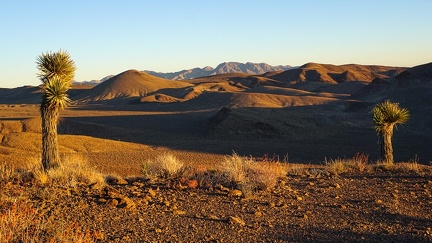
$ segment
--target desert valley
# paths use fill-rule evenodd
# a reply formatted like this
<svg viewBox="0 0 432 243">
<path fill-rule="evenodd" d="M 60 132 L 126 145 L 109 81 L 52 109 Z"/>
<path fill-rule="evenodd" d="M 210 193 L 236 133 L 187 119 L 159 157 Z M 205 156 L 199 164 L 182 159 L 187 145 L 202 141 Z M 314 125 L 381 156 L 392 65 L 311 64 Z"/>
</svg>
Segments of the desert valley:
<svg viewBox="0 0 432 243">
<path fill-rule="evenodd" d="M 29 86 L 0 90 L 0 167 L 10 175 L 1 177 L 0 231 L 8 208 L 16 198 L 25 198 L 25 206 L 37 210 L 38 225 L 62 222 L 55 230 L 47 226 L 40 227 L 40 239 L 71 242 L 186 242 L 194 241 L 227 242 L 287 242 L 354 241 L 381 242 L 407 241 L 432 242 L 432 229 L 432 62 L 409 68 L 353 64 L 341 65 L 309 63 L 296 67 L 253 64 L 225 63 L 214 69 L 209 67 L 168 74 L 146 71 L 126 70 L 101 82 L 75 83 L 69 91 L 71 105 L 60 112 L 60 122 L 58 126 L 60 153 L 66 157 L 79 157 L 104 176 L 104 185 L 99 188 L 93 182 L 69 181 L 58 186 L 54 180 L 43 183 L 38 175 L 26 176 L 21 172 L 40 162 L 41 144 L 41 120 L 39 110 L 42 93 L 41 88 Z M 378 137 L 373 127 L 371 108 L 385 100 L 390 100 L 409 110 L 409 121 L 395 129 L 393 139 L 395 165 L 411 165 L 393 169 L 376 166 L 379 156 Z M 226 182 L 223 165 L 240 157 L 244 160 L 277 164 L 280 177 L 270 186 L 248 188 Z M 178 177 L 150 178 L 144 173 L 146 161 L 153 161 L 163 154 L 173 155 L 187 167 Z M 360 161 L 355 170 L 336 168 L 335 161 Z M 7 234 L 0 233 L 0 239 L 21 242 L 18 238 L 7 238 Z M 67 229 L 74 238 L 59 237 Z M 27 237 L 35 237 L 27 228 Z"/>
<path fill-rule="evenodd" d="M 386 99 L 396 102 L 410 111 L 411 117 L 408 123 L 399 127 L 394 136 L 395 158 L 399 161 L 417 160 L 422 164 L 428 164 L 432 159 L 430 152 L 432 143 L 432 116 L 430 111 L 432 63 L 409 68 L 355 65 L 340 66 L 310 63 L 300 67 L 282 71 L 275 71 L 257 75 L 250 75 L 243 73 L 230 73 L 179 81 L 160 78 L 135 70 L 127 70 L 95 86 L 87 85 L 75 85 L 69 95 L 74 104 L 61 113 L 60 133 L 66 135 L 78 135 L 140 144 L 153 148 L 161 148 L 198 154 L 227 155 L 235 151 L 242 155 L 258 157 L 274 155 L 293 163 L 320 164 L 327 158 L 349 158 L 359 152 L 369 154 L 371 161 L 378 160 L 378 138 L 374 130 L 370 111 L 373 106 Z M 39 106 L 42 91 L 37 87 L 21 87 L 12 89 L 0 89 L 0 97 L 3 141 L 2 146 L 13 154 L 16 149 L 12 142 L 8 144 L 10 132 L 18 131 L 39 132 Z M 67 150 L 82 152 L 66 144 L 61 145 Z M 86 152 L 91 152 L 93 146 L 87 146 Z"/>
</svg>

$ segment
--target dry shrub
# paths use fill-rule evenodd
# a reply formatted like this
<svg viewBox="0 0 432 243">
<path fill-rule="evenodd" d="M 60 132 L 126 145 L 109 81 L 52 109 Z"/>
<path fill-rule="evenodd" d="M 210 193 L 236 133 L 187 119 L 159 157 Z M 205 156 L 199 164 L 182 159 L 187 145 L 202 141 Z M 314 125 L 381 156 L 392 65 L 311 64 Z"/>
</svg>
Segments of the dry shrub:
<svg viewBox="0 0 432 243">
<path fill-rule="evenodd" d="M 166 178 L 170 178 L 180 176 L 184 168 L 184 164 L 180 161 L 173 155 L 169 153 L 165 153 L 154 158 L 156 159 L 147 161 L 142 164 L 142 170 L 141 170 L 144 175 L 148 177 L 155 176 Z"/>
<path fill-rule="evenodd" d="M 0 164 L 0 182 L 5 182 L 9 181 L 13 178 L 15 177 L 15 170 L 13 166 L 6 164 Z"/>
<path fill-rule="evenodd" d="M 257 189 L 270 190 L 276 185 L 278 180 L 281 176 L 285 176 L 287 171 L 287 167 L 283 163 L 275 162 L 256 162 L 253 158 L 249 157 L 242 157 L 235 153 L 233 155 L 225 158 L 225 160 L 222 164 L 222 171 L 227 174 L 231 181 L 235 183 L 245 194 Z"/>
<path fill-rule="evenodd" d="M 329 162 L 326 158 L 325 163 L 326 167 L 329 172 L 333 174 L 337 175 L 348 172 L 347 166 L 347 162 L 345 159 L 341 159 L 337 158 L 339 159 L 330 159 L 330 161 Z"/>
<path fill-rule="evenodd" d="M 49 179 L 49 177 L 47 173 L 42 169 L 38 169 L 33 172 L 34 177 L 39 183 L 44 184 L 48 183 Z"/>
<path fill-rule="evenodd" d="M 378 160 L 375 165 L 374 168 L 376 170 L 388 171 L 392 171 L 394 167 L 394 163 L 388 163 Z"/>
<path fill-rule="evenodd" d="M 0 242 L 36 242 L 36 240 L 41 238 L 42 230 L 43 227 L 37 214 L 37 210 L 33 208 L 29 207 L 23 203 L 17 202 L 18 203 L 6 204 L 0 203 Z"/>
<path fill-rule="evenodd" d="M 368 169 L 369 159 L 369 155 L 365 153 L 358 153 L 352 158 L 350 166 L 354 168 L 355 171 L 362 172 Z"/>
<path fill-rule="evenodd" d="M 338 174 L 363 172 L 368 169 L 369 169 L 368 164 L 368 162 L 369 158 L 367 154 L 361 153 L 357 153 L 353 158 L 349 159 L 330 159 L 330 161 L 325 160 L 325 162 L 328 172 L 338 175 Z"/>
<path fill-rule="evenodd" d="M 78 154 L 70 154 L 61 157 L 61 163 L 55 166 L 47 172 L 48 178 L 54 182 L 58 182 L 63 184 L 66 183 L 72 186 L 76 186 L 76 183 L 96 184 L 100 186 L 101 189 L 104 185 L 104 176 L 89 165 L 86 159 L 82 156 Z"/>
<path fill-rule="evenodd" d="M 412 161 L 404 163 L 399 163 L 395 164 L 394 169 L 401 172 L 408 173 L 412 172 L 416 174 L 418 174 L 421 172 L 421 168 L 418 162 L 416 161 Z"/>
<path fill-rule="evenodd" d="M 226 174 L 214 169 L 209 169 L 207 166 L 203 165 L 199 165 L 195 166 L 187 166 L 185 169 L 183 174 L 183 178 L 188 179 L 196 180 L 198 181 L 198 185 L 203 188 L 212 188 L 218 185 L 230 183 L 229 182 L 230 179 L 227 178 L 227 174 Z"/>
<path fill-rule="evenodd" d="M 223 172 L 227 173 L 232 181 L 238 184 L 241 183 L 248 182 L 249 178 L 248 173 L 250 173 L 251 167 L 252 167 L 253 159 L 239 156 L 238 154 L 234 152 L 231 156 L 225 158 L 224 162 L 222 164 L 222 168 Z"/>
<path fill-rule="evenodd" d="M 11 203 L 0 202 L 0 242 L 21 242 L 25 243 L 30 242 L 63 242 L 67 243 L 84 242 L 95 242 L 103 237 L 99 231 L 92 232 L 83 229 L 77 224 L 65 224 L 57 222 L 52 223 L 45 220 L 38 210 L 21 201 L 15 201 Z"/>
<path fill-rule="evenodd" d="M 261 188 L 265 190 L 269 190 L 275 187 L 280 177 L 287 175 L 287 167 L 285 164 L 278 162 L 254 162 L 251 167 L 252 171 L 251 176 L 252 176 L 251 180 Z"/>
<path fill-rule="evenodd" d="M 393 164 L 387 163 L 383 163 L 378 161 L 376 165 L 375 164 L 375 169 L 380 170 L 393 172 L 404 173 L 408 173 L 421 174 L 425 172 L 421 165 L 419 164 L 417 159 L 413 159 L 412 161 L 407 162 L 391 163 Z"/>
</svg>

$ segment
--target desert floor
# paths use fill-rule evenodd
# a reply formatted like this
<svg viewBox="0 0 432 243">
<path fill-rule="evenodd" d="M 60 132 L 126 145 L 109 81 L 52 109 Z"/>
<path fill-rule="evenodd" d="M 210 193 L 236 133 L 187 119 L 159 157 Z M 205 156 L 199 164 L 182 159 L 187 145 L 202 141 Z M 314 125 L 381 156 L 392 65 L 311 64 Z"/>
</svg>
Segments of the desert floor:
<svg viewBox="0 0 432 243">
<path fill-rule="evenodd" d="M 285 110 L 272 109 L 261 110 L 259 114 L 273 114 L 272 118 L 286 119 L 289 115 L 295 140 L 286 135 L 273 138 L 247 134 L 232 136 L 230 126 L 209 130 L 207 121 L 219 110 L 185 111 L 173 111 L 171 107 L 135 106 L 74 106 L 62 112 L 59 141 L 61 153 L 66 156 L 78 156 L 89 163 L 89 169 L 101 172 L 107 181 L 101 186 L 77 179 L 49 180 L 43 184 L 35 171 L 28 172 L 28 164 L 37 164 L 40 160 L 40 123 L 37 105 L 5 106 L 0 107 L 2 119 L 1 154 L 2 165 L 12 165 L 15 171 L 6 176 L 0 181 L 2 201 L 0 215 L 4 223 L 8 216 L 33 218 L 24 236 L 45 241 L 84 242 L 279 242 L 363 241 L 368 242 L 432 242 L 432 174 L 430 166 L 414 163 L 389 169 L 374 167 L 372 159 L 366 169 L 344 173 L 323 162 L 325 158 L 351 158 L 355 153 L 376 149 L 376 136 L 372 130 L 363 129 L 371 125 L 365 122 L 358 125 L 358 129 L 342 122 L 338 129 L 328 129 L 335 122 L 345 121 L 346 114 L 328 113 L 333 107 L 306 108 L 296 111 L 294 107 L 287 116 Z M 236 195 L 239 185 L 226 183 L 226 179 L 220 179 L 216 174 L 222 169 L 222 162 L 234 152 L 261 160 L 285 162 L 286 172 L 278 179 L 275 187 L 268 190 L 250 189 Z M 194 172 L 172 179 L 149 179 L 141 173 L 143 163 L 167 152 L 174 155 Z M 313 130 L 306 127 L 317 121 L 317 115 L 324 119 Z M 200 181 L 197 187 L 187 187 L 188 180 Z M 312 111 L 316 112 L 312 120 L 308 119 Z M 350 114 L 350 120 L 358 114 Z"/>
</svg>

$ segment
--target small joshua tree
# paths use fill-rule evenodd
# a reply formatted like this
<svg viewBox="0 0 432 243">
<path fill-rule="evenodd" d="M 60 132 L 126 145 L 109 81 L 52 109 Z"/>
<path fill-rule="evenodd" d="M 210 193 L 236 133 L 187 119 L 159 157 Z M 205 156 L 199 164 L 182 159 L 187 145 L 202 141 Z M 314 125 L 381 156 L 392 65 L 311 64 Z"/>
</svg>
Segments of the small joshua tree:
<svg viewBox="0 0 432 243">
<path fill-rule="evenodd" d="M 398 124 L 403 124 L 407 122 L 409 118 L 409 113 L 407 109 L 400 107 L 398 103 L 393 103 L 387 100 L 382 103 L 377 104 L 372 110 L 373 120 L 375 129 L 377 133 L 380 138 L 379 142 L 380 150 L 380 159 L 382 162 L 392 164 L 393 162 L 393 152 L 392 141 L 393 131 L 394 127 Z"/>
<path fill-rule="evenodd" d="M 59 117 L 59 111 L 68 105 L 70 101 L 68 97 L 67 92 L 70 87 L 72 81 L 76 70 L 75 63 L 67 52 L 60 50 L 61 51 L 43 53 L 37 57 L 36 61 L 39 72 L 37 75 L 40 79 L 42 83 L 42 88 L 44 92 L 40 108 L 42 120 L 42 163 L 44 170 L 47 170 L 59 162 L 59 158 L 57 136 L 57 125 Z"/>
</svg>

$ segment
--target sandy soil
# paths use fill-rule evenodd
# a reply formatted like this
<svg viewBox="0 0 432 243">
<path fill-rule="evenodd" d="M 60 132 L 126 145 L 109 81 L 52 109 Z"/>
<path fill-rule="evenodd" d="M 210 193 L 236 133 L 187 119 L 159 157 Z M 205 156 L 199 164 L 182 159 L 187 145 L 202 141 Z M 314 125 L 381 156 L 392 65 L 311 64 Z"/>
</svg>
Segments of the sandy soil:
<svg viewBox="0 0 432 243">
<path fill-rule="evenodd" d="M 31 181 L 2 183 L 2 194 L 10 196 L 18 195 L 30 205 L 38 209 L 42 221 L 49 224 L 51 230 L 39 237 L 46 239 L 55 231 L 62 230 L 60 225 L 69 225 L 77 222 L 80 227 L 94 233 L 92 239 L 98 242 L 334 242 L 432 242 L 432 236 L 432 175 L 431 171 L 420 173 L 373 172 L 350 174 L 340 176 L 332 175 L 321 169 L 312 169 L 297 173 L 290 173 L 281 179 L 276 187 L 271 191 L 256 191 L 246 197 L 232 194 L 233 188 L 225 188 L 219 185 L 201 186 L 195 189 L 180 186 L 177 180 L 162 180 L 150 181 L 137 178 L 111 181 L 110 185 L 101 190 L 86 184 L 79 184 L 72 187 L 66 186 L 41 185 Z"/>
</svg>

